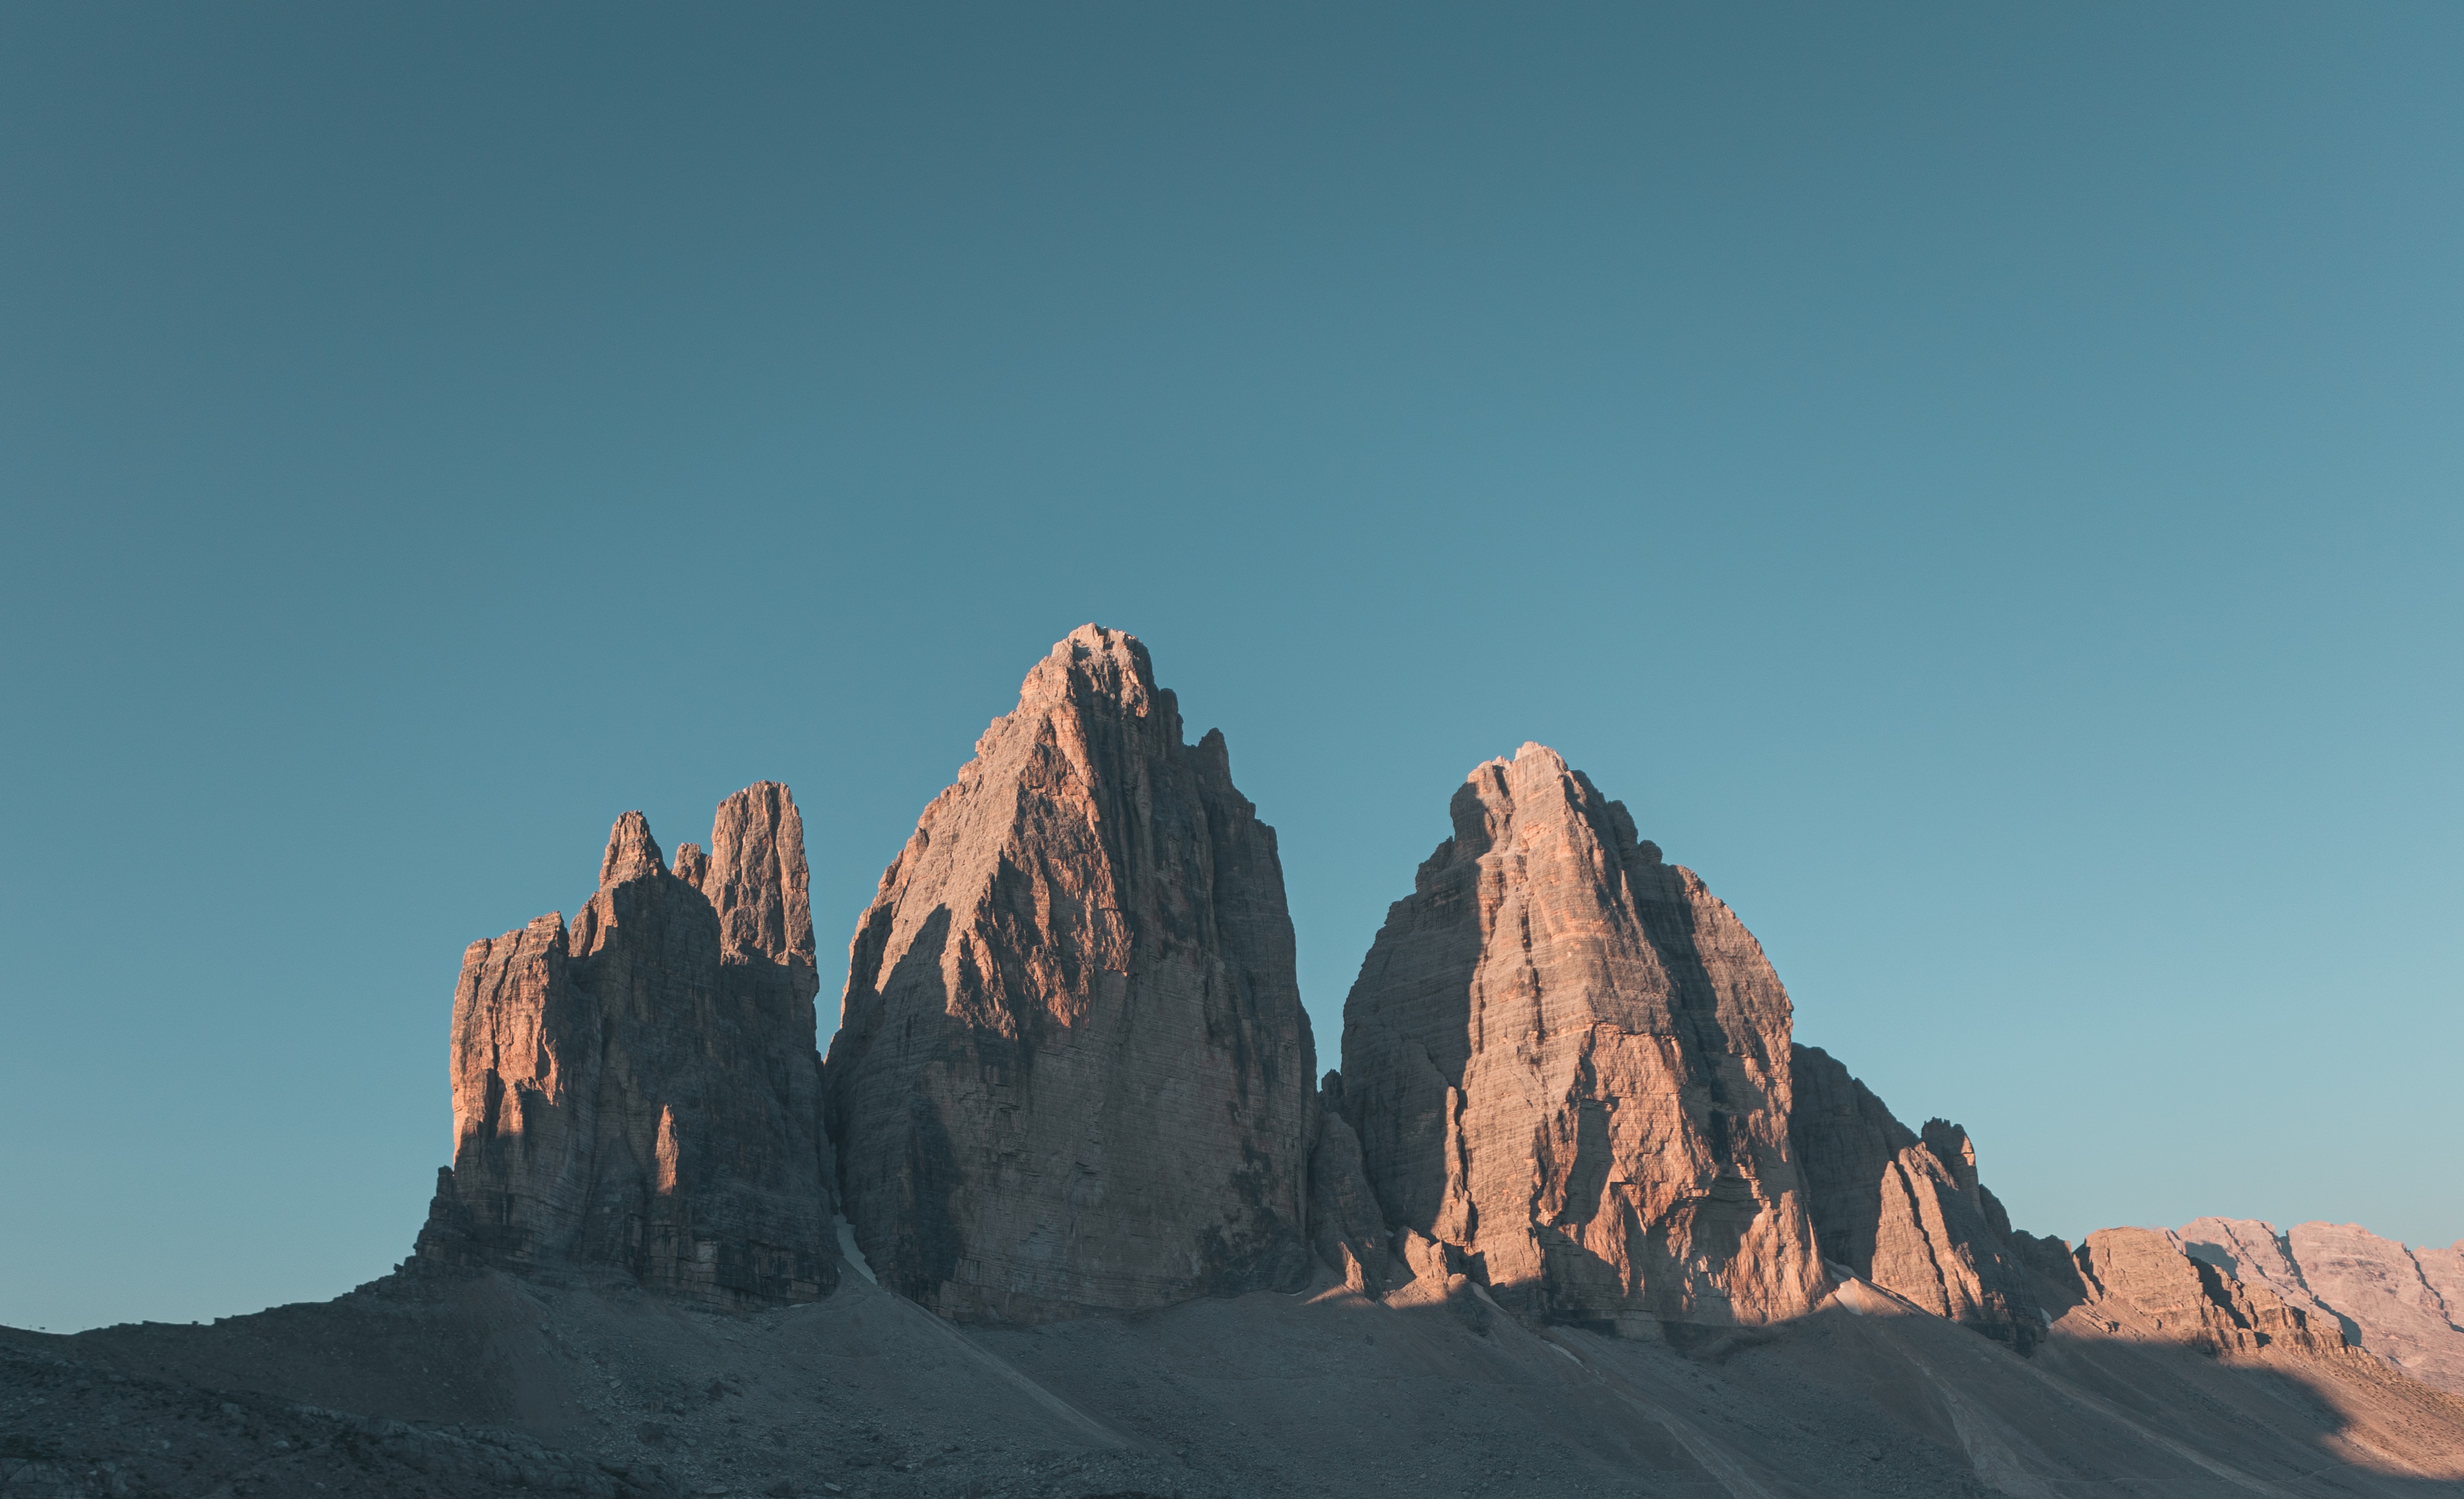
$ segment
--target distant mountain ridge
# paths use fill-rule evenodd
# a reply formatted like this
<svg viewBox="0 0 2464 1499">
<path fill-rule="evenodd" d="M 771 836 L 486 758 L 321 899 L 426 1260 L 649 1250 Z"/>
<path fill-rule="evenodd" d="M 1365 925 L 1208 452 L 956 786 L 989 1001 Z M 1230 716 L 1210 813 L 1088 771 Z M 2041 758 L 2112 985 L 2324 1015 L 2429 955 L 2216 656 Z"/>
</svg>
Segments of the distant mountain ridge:
<svg viewBox="0 0 2464 1499">
<path fill-rule="evenodd" d="M 708 852 L 686 844 L 670 866 L 638 812 L 616 821 L 589 901 L 468 949 L 451 1022 L 455 1151 L 405 1266 L 348 1298 L 200 1329 L 121 1329 L 59 1340 L 0 1331 L 0 1440 L 107 1399 L 91 1452 L 35 1434 L 13 1448 L 47 1491 L 491 1493 L 512 1484 L 612 1496 L 729 1491 L 988 1495 L 1350 1493 L 1379 1486 L 1475 1494 L 1610 1484 L 1667 1494 L 2464 1493 L 2464 1248 L 2409 1250 L 2356 1228 L 2203 1218 L 2178 1231 L 2103 1228 L 2077 1246 L 2015 1227 L 1957 1123 L 1905 1124 L 1829 1052 L 1794 1043 L 1791 997 L 1745 923 L 1582 773 L 1538 743 L 1475 767 L 1450 800 L 1447 836 L 1388 912 L 1345 1004 L 1342 1066 L 1318 1077 L 1274 831 L 1237 788 L 1221 731 L 1186 742 L 1177 703 L 1136 638 L 1089 624 L 1054 646 L 888 869 L 851 940 L 839 1031 L 823 1060 L 803 823 L 786 786 L 761 782 L 720 805 Z M 208 1419 L 217 1437 L 173 1471 L 200 1389 L 270 1392 L 315 1408 Z M 950 1434 L 876 1464 L 884 1421 Z M 85 1368 L 143 1386 L 98 1396 Z"/>
</svg>

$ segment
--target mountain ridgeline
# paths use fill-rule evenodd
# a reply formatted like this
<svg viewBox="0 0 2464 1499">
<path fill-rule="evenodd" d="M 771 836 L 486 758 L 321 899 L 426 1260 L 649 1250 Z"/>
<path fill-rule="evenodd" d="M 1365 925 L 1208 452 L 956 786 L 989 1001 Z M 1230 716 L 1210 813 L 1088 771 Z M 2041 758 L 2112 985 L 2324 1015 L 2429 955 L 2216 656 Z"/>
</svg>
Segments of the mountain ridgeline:
<svg viewBox="0 0 2464 1499">
<path fill-rule="evenodd" d="M 823 1300 L 852 1270 L 957 1323 L 1017 1328 L 1260 1290 L 1333 1292 L 1691 1349 L 1846 1307 L 1931 1314 L 2028 1356 L 2068 1313 L 2210 1352 L 2377 1359 L 2464 1392 L 2464 1250 L 2409 1251 L 2357 1230 L 2205 1219 L 2179 1233 L 2108 1229 L 2075 1246 L 2018 1230 L 1983 1179 L 1967 1132 L 1941 1118 L 1912 1130 L 1829 1053 L 1793 1043 L 1790 996 L 1744 922 L 1578 770 L 1540 744 L 1473 768 L 1448 807 L 1451 828 L 1386 915 L 1345 1004 L 1340 1068 L 1319 1077 L 1274 832 L 1235 786 L 1221 733 L 1186 742 L 1178 707 L 1136 638 L 1090 625 L 1057 644 L 920 821 L 857 923 L 827 1062 L 816 1054 L 816 973 L 801 821 L 786 787 L 763 782 L 721 805 L 708 852 L 687 844 L 670 866 L 638 813 L 616 823 L 594 893 L 570 927 L 556 914 L 467 951 L 451 1025 L 455 1146 L 413 1257 L 424 1269 L 589 1268 L 705 1305 L 749 1309 Z"/>
<path fill-rule="evenodd" d="M 131 1324 L 66 1335 L 0 1327 L 0 1488 L 24 1493 L 482 1499 L 517 1490 L 628 1499 L 759 1494 L 780 1499 L 1480 1499 L 1558 1492 L 1737 1499 L 2050 1499 L 2056 1495 L 2421 1499 L 2464 1494 L 2464 1249 L 2407 1248 L 2353 1227 L 2205 1218 L 2176 1229 L 2101 1228 L 2076 1245 L 2017 1228 L 1955 1122 L 1905 1123 L 1838 1058 L 1795 1042 L 1790 996 L 1745 923 L 1576 767 L 1540 744 L 1474 767 L 1430 827 L 1442 836 L 1392 903 L 1344 1003 L 1338 1066 L 1325 1070 L 1300 995 L 1277 835 L 1237 787 L 1221 733 L 1190 738 L 1140 642 L 1089 625 L 1054 646 L 919 820 L 855 924 L 829 1055 L 817 1053 L 818 971 L 802 817 L 785 785 L 761 782 L 719 805 L 708 844 L 664 851 L 638 812 L 616 821 L 588 899 L 466 950 L 451 1023 L 454 1147 L 408 1261 L 343 1296 L 196 1325 Z"/>
</svg>

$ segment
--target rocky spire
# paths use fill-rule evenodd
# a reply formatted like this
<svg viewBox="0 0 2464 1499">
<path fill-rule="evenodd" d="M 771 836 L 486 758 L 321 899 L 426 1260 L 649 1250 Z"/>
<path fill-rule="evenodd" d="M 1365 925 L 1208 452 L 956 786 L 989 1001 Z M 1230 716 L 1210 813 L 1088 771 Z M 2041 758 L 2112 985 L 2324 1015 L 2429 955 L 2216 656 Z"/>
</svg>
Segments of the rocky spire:
<svg viewBox="0 0 2464 1499">
<path fill-rule="evenodd" d="M 827 1071 L 846 1216 L 882 1283 L 957 1319 L 1036 1321 L 1091 1309 L 1124 1310 L 1306 1281 L 1305 1164 L 1312 1135 L 1314 1047 L 1297 991 L 1291 933 L 1273 832 L 1234 787 L 1221 733 L 1187 746 L 1174 694 L 1156 686 L 1146 649 L 1130 635 L 1089 625 L 1074 631 L 1026 675 L 1016 711 L 991 723 L 957 782 L 928 806 L 858 926 Z"/>
<path fill-rule="evenodd" d="M 1942 1119 L 1928 1120 L 1921 1135 L 1901 1123 L 1873 1092 L 1820 1047 L 1793 1047 L 1791 1135 L 1822 1257 L 1937 1315 L 1947 1316 L 2026 1354 L 2043 1337 L 2044 1312 L 2013 1246 L 2009 1216 L 1979 1179 L 1974 1149 L 1964 1129 Z"/>
<path fill-rule="evenodd" d="M 1699 879 L 1638 839 L 1630 816 L 1550 749 L 1529 743 L 1513 758 L 1478 766 L 1452 800 L 1453 833 L 1419 869 L 1414 893 L 1393 905 L 1346 1003 L 1341 1109 L 1359 1135 L 1367 1175 L 1390 1222 L 1434 1240 L 1500 1303 L 1527 1317 L 1613 1325 L 1633 1335 L 1771 1321 L 1807 1312 L 1825 1290 L 1790 1148 L 1790 1001 L 1752 937 Z"/>
<path fill-rule="evenodd" d="M 813 951 L 801 821 L 785 786 L 764 782 L 728 799 L 717 811 L 710 854 L 688 843 L 671 872 L 640 812 L 627 812 L 612 828 L 598 889 L 568 932 L 560 914 L 467 950 L 453 1013 L 452 1064 L 456 1145 L 417 1252 L 430 1263 L 603 1265 L 629 1271 L 654 1287 L 717 1304 L 808 1299 L 826 1293 L 837 1277 L 815 1040 Z"/>
</svg>

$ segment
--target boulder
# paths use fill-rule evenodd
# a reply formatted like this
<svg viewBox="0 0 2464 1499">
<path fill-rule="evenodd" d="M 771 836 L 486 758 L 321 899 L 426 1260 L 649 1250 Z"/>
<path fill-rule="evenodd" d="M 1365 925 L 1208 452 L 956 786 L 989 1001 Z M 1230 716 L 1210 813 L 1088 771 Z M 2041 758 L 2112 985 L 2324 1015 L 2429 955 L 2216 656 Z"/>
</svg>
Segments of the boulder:
<svg viewBox="0 0 2464 1499">
<path fill-rule="evenodd" d="M 467 950 L 453 1007 L 451 1052 L 456 1143 L 415 1256 L 431 1265 L 591 1266 L 626 1270 L 650 1287 L 718 1306 L 808 1300 L 828 1293 L 838 1276 L 813 1006 L 817 986 L 802 822 L 785 786 L 762 782 L 719 806 L 708 853 L 688 843 L 670 870 L 641 813 L 627 812 L 613 827 L 595 893 L 569 930 L 559 913 Z"/>
<path fill-rule="evenodd" d="M 1479 765 L 1452 799 L 1453 833 L 1419 869 L 1412 894 L 1393 904 L 1346 1003 L 1342 1102 L 1385 1221 L 1427 1240 L 1507 1310 L 1527 1319 L 1573 1322 L 1646 1336 L 1771 1321 L 1806 1312 L 1826 1290 L 1790 1144 L 1790 1001 L 1754 938 L 1699 879 L 1638 838 L 1630 816 L 1549 748 L 1527 743 L 1514 758 Z"/>
<path fill-rule="evenodd" d="M 826 1075 L 845 1206 L 856 1242 L 882 1283 L 957 1320 L 1038 1322 L 1090 1310 L 1134 1312 L 1205 1295 L 1307 1284 L 1308 1157 L 1315 1132 L 1314 1047 L 1295 979 L 1292 935 L 1274 834 L 1234 786 L 1221 732 L 1187 745 L 1175 695 L 1156 684 L 1146 648 L 1124 633 L 1089 625 L 1073 632 L 1026 676 L 1016 710 L 990 724 L 957 781 L 928 806 L 858 925 Z"/>
</svg>

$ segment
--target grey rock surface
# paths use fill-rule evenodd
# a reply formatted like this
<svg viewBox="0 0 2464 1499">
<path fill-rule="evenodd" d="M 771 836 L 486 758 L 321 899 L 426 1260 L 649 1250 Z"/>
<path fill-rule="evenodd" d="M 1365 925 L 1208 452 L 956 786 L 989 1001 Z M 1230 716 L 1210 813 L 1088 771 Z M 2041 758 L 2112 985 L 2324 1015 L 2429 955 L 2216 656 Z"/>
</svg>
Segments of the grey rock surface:
<svg viewBox="0 0 2464 1499">
<path fill-rule="evenodd" d="M 1354 1290 L 1375 1297 L 1411 1274 L 1391 1255 L 1391 1235 L 1365 1172 L 1358 1137 L 1340 1113 L 1341 1080 L 1338 1072 L 1328 1072 L 1320 1087 L 1320 1133 L 1310 1157 L 1310 1226 L 1313 1245 L 1322 1261 Z"/>
<path fill-rule="evenodd" d="M 1221 733 L 1187 745 L 1175 695 L 1156 684 L 1146 649 L 1131 636 L 1090 625 L 1073 632 L 1026 676 L 1016 710 L 988 727 L 956 783 L 931 804 L 859 923 L 827 1070 L 846 1215 L 881 1283 L 957 1320 L 1036 1322 L 1093 1310 L 1136 1311 L 1201 1296 L 1303 1284 L 1313 1263 L 1306 1236 L 1308 1157 L 1314 1134 L 1314 1045 L 1297 989 L 1291 931 L 1274 834 L 1234 786 Z"/>
<path fill-rule="evenodd" d="M 2169 1499 L 2431 1499 L 2464 1481 L 2464 1404 L 2365 1357 L 2320 1357 L 2272 1347 L 2214 1356 L 2140 1332 L 2128 1308 L 2073 1310 L 2030 1358 L 1875 1293 L 1693 1351 L 1487 1313 L 1476 1290 L 1457 1299 L 1364 1298 L 1322 1276 L 1307 1296 L 1260 1293 L 1023 1327 L 957 1327 L 853 1275 L 824 1302 L 725 1312 L 607 1281 L 483 1272 L 396 1277 L 343 1298 L 197 1327 L 128 1326 L 60 1338 L 0 1328 L 0 1478 L 33 1494 L 163 1493 L 314 1499 L 359 1493 L 462 1499 L 513 1492 L 868 1499 L 1243 1499 L 1400 1494 L 1445 1499 L 1572 1493 L 1674 1499 L 1876 1499 L 2163 1495 Z"/>
<path fill-rule="evenodd" d="M 1789 1125 L 1821 1255 L 1929 1312 L 1960 1322 L 2026 1353 L 2041 1339 L 2045 1313 L 2009 1244 L 2013 1232 L 2007 1214 L 1978 1179 L 1974 1150 L 1964 1130 L 1940 1118 L 1928 1121 L 1922 1135 L 1901 1123 L 1879 1098 L 1822 1048 L 1798 1046 L 1793 1051 L 1793 1108 Z"/>
<path fill-rule="evenodd" d="M 1549 748 L 1527 743 L 1514 758 L 1479 765 L 1451 801 L 1454 832 L 1419 870 L 1413 893 L 1393 905 L 1346 1003 L 1342 1112 L 1359 1136 L 1367 1176 L 1390 1223 L 1434 1240 L 1498 1306 L 1533 1321 L 1590 1324 L 1646 1337 L 1776 1321 L 1806 1312 L 1826 1289 L 1789 1139 L 1791 1003 L 1755 939 L 1698 878 L 1638 838 L 1630 816 Z"/>
<path fill-rule="evenodd" d="M 716 812 L 709 853 L 686 844 L 671 871 L 640 813 L 627 813 L 612 829 L 596 891 L 569 929 L 558 913 L 467 950 L 453 1011 L 451 1059 L 456 1144 L 416 1249 L 434 1265 L 611 1266 L 676 1294 L 720 1303 L 803 1300 L 827 1294 L 837 1276 L 813 1002 L 817 990 L 802 822 L 786 787 L 764 782 L 728 799 Z"/>
</svg>

